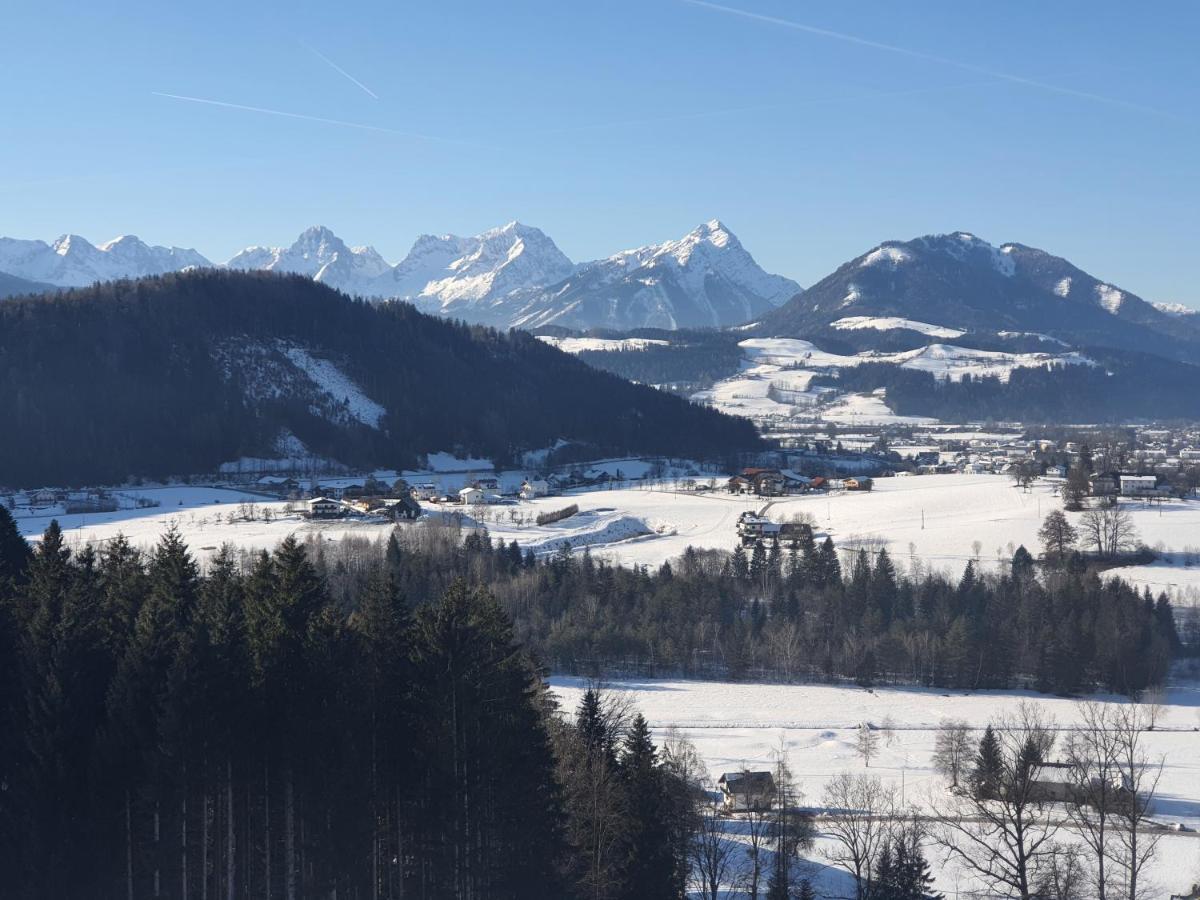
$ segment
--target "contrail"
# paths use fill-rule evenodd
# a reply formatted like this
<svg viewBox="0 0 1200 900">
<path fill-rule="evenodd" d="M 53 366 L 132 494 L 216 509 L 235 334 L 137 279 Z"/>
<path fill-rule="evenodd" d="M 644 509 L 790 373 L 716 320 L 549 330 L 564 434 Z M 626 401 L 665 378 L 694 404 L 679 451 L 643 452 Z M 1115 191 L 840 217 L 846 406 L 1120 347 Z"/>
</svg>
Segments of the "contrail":
<svg viewBox="0 0 1200 900">
<path fill-rule="evenodd" d="M 666 122 L 702 119 L 762 111 L 789 110 L 797 107 L 865 101 L 963 90 L 981 87 L 993 87 L 1001 83 L 995 77 L 941 86 L 890 91 L 873 91 L 837 97 L 823 97 L 799 99 L 792 101 L 731 107 L 665 115 L 652 118 L 638 118 L 583 124 L 539 131 L 538 134 L 557 134 L 633 126 L 651 125 Z"/>
<path fill-rule="evenodd" d="M 314 47 L 313 47 L 301 39 L 300 44 L 320 59 L 375 100 L 380 100 L 379 96 L 367 86 L 337 64 Z"/>
<path fill-rule="evenodd" d="M 166 98 L 189 102 L 314 122 L 387 134 L 433 142 L 471 146 L 475 146 L 472 142 L 401 130 L 380 126 L 335 119 L 312 115 L 258 107 L 217 100 L 175 94 L 157 91 L 151 91 L 153 95 Z"/>
<path fill-rule="evenodd" d="M 807 33 L 922 60 L 942 64 L 1013 83 L 1136 111 L 1183 122 L 1182 117 L 1157 108 L 994 70 L 957 60 L 868 39 L 842 32 L 817 27 L 794 21 L 727 6 L 705 0 L 680 0 L 686 4 Z"/>
</svg>

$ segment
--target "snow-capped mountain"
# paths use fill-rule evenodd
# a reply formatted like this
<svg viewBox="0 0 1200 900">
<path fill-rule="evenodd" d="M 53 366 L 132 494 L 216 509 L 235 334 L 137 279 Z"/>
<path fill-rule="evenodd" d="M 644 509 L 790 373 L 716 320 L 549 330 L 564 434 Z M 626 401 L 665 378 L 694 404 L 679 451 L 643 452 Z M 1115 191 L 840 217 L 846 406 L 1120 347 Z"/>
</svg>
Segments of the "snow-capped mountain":
<svg viewBox="0 0 1200 900">
<path fill-rule="evenodd" d="M 50 244 L 43 241 L 0 238 L 0 271 L 24 279 L 60 287 L 84 286 L 97 281 L 162 274 L 191 267 L 211 266 L 210 262 L 195 250 L 175 247 L 149 246 L 135 236 L 125 235 L 96 246 L 76 234 L 66 234 Z"/>
<path fill-rule="evenodd" d="M 748 321 L 787 301 L 799 291 L 799 286 L 789 279 L 764 272 L 735 236 L 717 219 L 696 228 L 681 239 L 624 251 L 602 260 L 580 266 L 577 272 L 557 285 L 516 298 L 520 304 L 510 319 L 510 325 L 528 328 L 553 325 L 584 329 L 598 327 L 621 329 L 652 327 L 669 329 L 732 325 Z"/>
<path fill-rule="evenodd" d="M 494 308 L 498 301 L 519 291 L 553 284 L 568 276 L 576 267 L 541 230 L 515 221 L 472 237 L 421 235 L 403 261 L 373 282 L 368 292 L 370 296 L 410 299 L 423 310 L 491 324 L 508 324 Z"/>
<path fill-rule="evenodd" d="M 371 247 L 349 247 L 329 229 L 322 226 L 314 226 L 305 230 L 289 248 L 252 246 L 238 253 L 226 263 L 226 267 L 239 270 L 264 270 L 305 275 L 334 288 L 353 295 L 372 296 L 370 286 L 380 276 L 391 271 L 391 266 Z"/>
<path fill-rule="evenodd" d="M 1153 303 L 1153 306 L 1161 312 L 1174 317 L 1189 317 L 1200 316 L 1200 310 L 1180 303 Z"/>
<path fill-rule="evenodd" d="M 515 221 L 471 237 L 421 235 L 405 258 L 393 267 L 372 247 L 351 247 L 326 227 L 311 226 L 288 247 L 249 246 L 224 264 L 234 270 L 263 270 L 304 275 L 348 294 L 374 299 L 407 299 L 423 311 L 503 328 L 555 325 L 577 328 L 673 328 L 735 325 L 758 317 L 796 294 L 800 286 L 788 279 L 763 271 L 736 237 L 715 218 L 679 239 L 619 252 L 606 259 L 575 265 L 542 230 Z M 139 277 L 212 264 L 195 251 L 148 246 L 134 237 L 122 237 L 97 247 L 70 234 L 51 244 L 0 238 L 0 272 L 54 286 L 76 286 L 119 277 Z"/>
<path fill-rule="evenodd" d="M 1169 314 L 1128 291 L 1098 279 L 1064 259 L 1016 242 L 995 246 L 967 232 L 919 237 L 909 241 L 887 241 L 845 264 L 776 311 L 764 316 L 754 333 L 765 335 L 799 337 L 825 329 L 851 317 L 894 317 L 965 332 L 1046 335 L 1074 346 L 1102 346 L 1142 351 L 1191 360 L 1200 359 L 1200 329 L 1184 318 Z"/>
</svg>

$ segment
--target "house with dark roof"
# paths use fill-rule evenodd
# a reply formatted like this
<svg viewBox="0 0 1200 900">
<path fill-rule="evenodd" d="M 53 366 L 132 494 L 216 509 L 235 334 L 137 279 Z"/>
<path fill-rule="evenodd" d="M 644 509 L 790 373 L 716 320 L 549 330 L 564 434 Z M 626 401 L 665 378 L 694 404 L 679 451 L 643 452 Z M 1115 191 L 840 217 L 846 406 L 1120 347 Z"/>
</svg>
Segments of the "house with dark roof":
<svg viewBox="0 0 1200 900">
<path fill-rule="evenodd" d="M 730 812 L 754 810 L 764 810 L 770 808 L 775 796 L 775 786 L 772 773 L 768 771 L 754 771 L 745 770 L 737 772 L 728 772 L 721 775 L 718 781 L 717 786 L 722 795 L 724 809 Z"/>
</svg>

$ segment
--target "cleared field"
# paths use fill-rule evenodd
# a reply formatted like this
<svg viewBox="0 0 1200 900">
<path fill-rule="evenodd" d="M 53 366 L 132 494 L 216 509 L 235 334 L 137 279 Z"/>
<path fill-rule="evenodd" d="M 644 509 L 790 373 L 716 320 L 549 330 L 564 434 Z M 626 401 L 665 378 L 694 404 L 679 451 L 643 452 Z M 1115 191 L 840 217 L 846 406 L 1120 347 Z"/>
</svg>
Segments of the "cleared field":
<svg viewBox="0 0 1200 900">
<path fill-rule="evenodd" d="M 714 781 L 722 772 L 771 767 L 773 755 L 781 746 L 804 792 L 804 804 L 818 808 L 826 782 L 839 772 L 867 772 L 854 749 L 855 730 L 865 721 L 879 728 L 890 717 L 894 735 L 881 738 L 879 754 L 868 770 L 900 788 L 906 801 L 924 810 L 946 789 L 930 763 L 938 726 L 946 718 L 962 719 L 980 730 L 994 717 L 1014 713 L 1021 702 L 1037 702 L 1064 733 L 1079 721 L 1074 700 L 1022 692 L 959 692 L 914 688 L 859 688 L 816 685 L 740 684 L 662 680 L 609 682 L 603 687 L 627 695 L 651 724 L 660 740 L 666 728 L 675 726 L 696 745 Z M 1200 828 L 1200 686 L 1189 682 L 1168 689 L 1159 726 L 1146 736 L 1150 753 L 1165 760 L 1154 817 L 1163 824 Z M 1163 897 L 1186 888 L 1200 876 L 1200 834 L 1181 832 L 1164 835 L 1151 875 Z M 587 684 L 579 678 L 554 677 L 550 685 L 566 712 L 574 711 Z M 957 879 L 950 867 L 941 872 L 938 887 L 952 897 L 957 888 L 967 889 L 970 879 Z M 1121 698 L 1099 697 L 1110 702 L 1124 702 Z"/>
<path fill-rule="evenodd" d="M 1040 479 L 1027 493 L 999 475 L 931 475 L 878 479 L 872 492 L 805 495 L 771 501 L 713 491 L 698 492 L 645 487 L 583 491 L 511 505 L 482 507 L 425 506 L 431 520 L 449 519 L 469 528 L 481 524 L 494 536 L 548 554 L 566 542 L 576 551 L 585 548 L 617 563 L 655 565 L 681 554 L 687 547 L 733 549 L 735 523 L 741 511 L 769 506 L 767 514 L 779 522 L 800 514 L 812 518 L 819 538 L 829 534 L 841 548 L 886 546 L 897 563 L 958 571 L 972 558 L 985 567 L 1005 566 L 1017 545 L 1038 552 L 1037 532 L 1046 513 L 1061 507 L 1056 483 Z M 331 540 L 347 534 L 379 538 L 390 532 L 390 523 L 362 519 L 312 523 L 287 510 L 288 505 L 233 489 L 170 487 L 138 490 L 139 494 L 162 504 L 154 508 L 57 517 L 74 541 L 104 541 L 121 532 L 138 544 L 151 544 L 174 522 L 197 553 L 225 542 L 253 549 L 271 548 L 287 535 L 316 533 Z M 1167 554 L 1161 563 L 1116 571 L 1133 582 L 1193 599 L 1200 591 L 1200 500 L 1156 504 L 1127 503 L 1142 540 Z M 548 525 L 536 526 L 535 516 L 575 503 L 581 510 L 576 516 Z M 23 533 L 35 538 L 49 524 L 49 515 L 17 518 Z M 242 503 L 254 503 L 256 518 L 247 520 L 239 516 Z"/>
</svg>

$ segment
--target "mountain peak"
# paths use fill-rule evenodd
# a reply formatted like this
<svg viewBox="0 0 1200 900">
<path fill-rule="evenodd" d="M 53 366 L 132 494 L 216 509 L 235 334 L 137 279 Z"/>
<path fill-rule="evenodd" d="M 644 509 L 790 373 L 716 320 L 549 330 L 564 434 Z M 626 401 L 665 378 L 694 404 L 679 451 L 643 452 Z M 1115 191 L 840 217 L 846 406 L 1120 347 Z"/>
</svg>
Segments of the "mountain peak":
<svg viewBox="0 0 1200 900">
<path fill-rule="evenodd" d="M 305 229 L 293 244 L 293 249 L 308 248 L 316 248 L 324 246 L 330 246 L 334 248 L 341 248 L 345 246 L 341 239 L 329 228 L 319 225 L 314 225 Z"/>
<path fill-rule="evenodd" d="M 137 246 L 144 246 L 144 242 L 139 239 L 136 235 L 128 234 L 122 234 L 106 242 L 97 245 L 97 248 L 103 251 L 109 251 L 116 247 Z"/>
<path fill-rule="evenodd" d="M 61 236 L 53 242 L 52 246 L 55 252 L 60 256 L 64 256 L 72 252 L 85 252 L 89 249 L 96 249 L 90 242 L 78 234 L 68 233 Z"/>
</svg>

